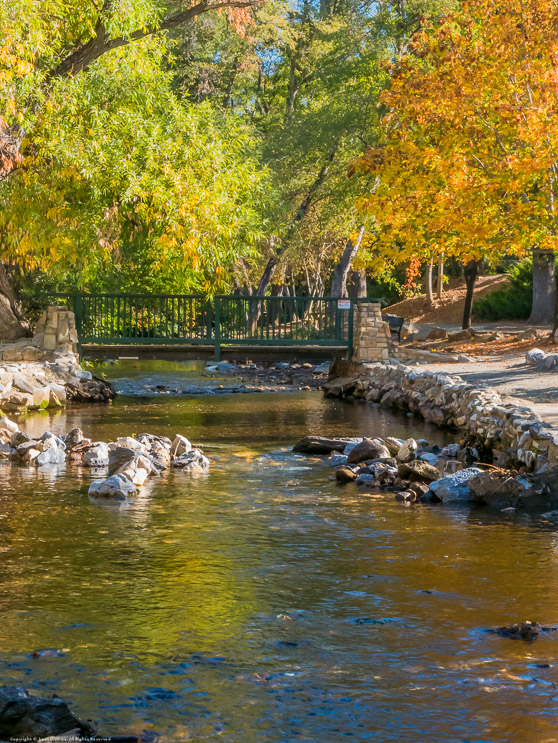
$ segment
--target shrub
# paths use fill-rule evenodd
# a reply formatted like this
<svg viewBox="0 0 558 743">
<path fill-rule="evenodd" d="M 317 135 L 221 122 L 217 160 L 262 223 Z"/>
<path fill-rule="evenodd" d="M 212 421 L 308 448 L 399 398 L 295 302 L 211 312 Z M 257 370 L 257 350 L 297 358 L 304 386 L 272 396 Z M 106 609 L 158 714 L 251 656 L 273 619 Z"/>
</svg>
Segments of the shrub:
<svg viewBox="0 0 558 743">
<path fill-rule="evenodd" d="M 473 315 L 476 320 L 495 321 L 501 320 L 528 319 L 531 309 L 533 289 L 532 284 L 532 262 L 529 258 L 519 262 L 512 267 L 509 272 L 510 284 L 475 300 L 473 308 Z"/>
</svg>

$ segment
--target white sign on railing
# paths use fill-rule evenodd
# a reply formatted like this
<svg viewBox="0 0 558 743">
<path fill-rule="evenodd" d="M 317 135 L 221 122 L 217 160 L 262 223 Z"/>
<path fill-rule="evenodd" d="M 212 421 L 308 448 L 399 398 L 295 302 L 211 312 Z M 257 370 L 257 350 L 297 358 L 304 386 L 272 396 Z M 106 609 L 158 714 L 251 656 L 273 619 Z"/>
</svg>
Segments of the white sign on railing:
<svg viewBox="0 0 558 743">
<path fill-rule="evenodd" d="M 349 299 L 339 299 L 338 302 L 338 309 L 342 310 L 349 309 L 350 309 L 351 305 L 351 300 Z"/>
</svg>

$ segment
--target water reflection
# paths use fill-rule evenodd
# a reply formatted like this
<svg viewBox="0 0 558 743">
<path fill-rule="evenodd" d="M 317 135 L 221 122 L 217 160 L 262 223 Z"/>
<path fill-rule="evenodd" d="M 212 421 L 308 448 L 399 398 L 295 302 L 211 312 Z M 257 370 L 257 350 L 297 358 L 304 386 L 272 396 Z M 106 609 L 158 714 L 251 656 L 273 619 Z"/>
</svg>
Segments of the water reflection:
<svg viewBox="0 0 558 743">
<path fill-rule="evenodd" d="M 283 741 L 338 741 L 345 738 L 380 741 L 551 741 L 556 739 L 558 645 L 551 635 L 529 645 L 484 633 L 483 628 L 528 618 L 557 623 L 556 530 L 525 517 L 505 518 L 487 512 L 399 506 L 388 496 L 369 498 L 328 481 L 329 470 L 286 452 L 286 447 L 305 433 L 422 436 L 444 443 L 445 435 L 406 417 L 395 417 L 372 407 L 326 402 L 316 393 L 294 394 L 134 400 L 121 398 L 107 408 L 75 408 L 62 413 L 34 416 L 25 423 L 28 432 L 65 431 L 78 425 L 101 441 L 142 430 L 168 435 L 181 432 L 203 445 L 214 462 L 208 478 L 194 479 L 172 471 L 155 481 L 123 511 L 103 508 L 87 500 L 89 474 L 71 466 L 41 471 L 3 466 L 0 505 L 0 663 L 3 681 L 71 700 L 81 715 L 101 721 L 103 731 L 117 733 L 147 731 L 166 740 Z M 33 659 L 34 650 L 59 650 Z"/>
</svg>

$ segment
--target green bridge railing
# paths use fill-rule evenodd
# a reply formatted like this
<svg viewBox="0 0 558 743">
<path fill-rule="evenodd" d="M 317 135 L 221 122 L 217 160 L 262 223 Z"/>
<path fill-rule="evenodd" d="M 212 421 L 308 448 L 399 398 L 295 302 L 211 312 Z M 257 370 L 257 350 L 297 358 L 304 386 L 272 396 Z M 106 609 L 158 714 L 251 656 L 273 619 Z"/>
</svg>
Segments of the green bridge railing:
<svg viewBox="0 0 558 743">
<path fill-rule="evenodd" d="M 210 298 L 198 295 L 103 294 L 64 294 L 63 299 L 75 312 L 77 330 L 81 344 L 202 344 L 215 346 L 215 358 L 220 359 L 220 347 L 225 344 L 312 346 L 346 346 L 352 354 L 354 306 L 357 302 L 382 300 L 340 300 L 328 297 L 260 297 L 229 295 Z"/>
</svg>

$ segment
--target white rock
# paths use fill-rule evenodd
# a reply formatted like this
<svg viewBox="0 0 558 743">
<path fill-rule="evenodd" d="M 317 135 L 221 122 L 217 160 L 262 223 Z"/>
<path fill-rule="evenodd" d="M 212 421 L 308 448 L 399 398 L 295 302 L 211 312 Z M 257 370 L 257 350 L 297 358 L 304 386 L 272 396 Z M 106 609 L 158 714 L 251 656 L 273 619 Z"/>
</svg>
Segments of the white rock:
<svg viewBox="0 0 558 743">
<path fill-rule="evenodd" d="M 33 462 L 38 466 L 50 464 L 57 464 L 65 462 L 66 458 L 64 450 L 57 447 L 52 447 L 40 453 L 38 457 Z"/>
<path fill-rule="evenodd" d="M 120 446 L 133 450 L 144 452 L 147 452 L 147 447 L 143 444 L 134 438 L 129 436 L 127 437 L 120 437 L 116 439 L 116 443 Z"/>
<path fill-rule="evenodd" d="M 176 458 L 180 457 L 184 454 L 189 453 L 192 449 L 192 445 L 188 439 L 181 435 L 176 435 L 172 443 L 171 448 L 171 457 Z"/>
<path fill-rule="evenodd" d="M 108 462 L 109 456 L 109 450 L 107 444 L 103 442 L 94 442 L 91 446 L 82 456 L 82 463 L 87 466 L 98 462 Z"/>
<path fill-rule="evenodd" d="M 414 460 L 415 458 L 416 451 L 418 447 L 417 442 L 412 438 L 408 438 L 402 445 L 399 450 L 397 454 L 397 459 L 402 462 L 408 462 Z"/>
<path fill-rule="evenodd" d="M 88 493 L 90 497 L 106 497 L 118 500 L 125 500 L 128 496 L 138 492 L 136 487 L 125 475 L 114 475 L 102 481 L 94 482 L 90 485 Z"/>
<path fill-rule="evenodd" d="M 535 365 L 542 361 L 546 358 L 546 353 L 540 349 L 535 348 L 528 351 L 525 355 L 526 361 L 530 364 Z"/>
<path fill-rule="evenodd" d="M 43 452 L 51 448 L 57 448 L 63 451 L 67 448 L 63 440 L 54 434 L 50 432 L 46 432 L 39 438 L 42 443 Z"/>
<path fill-rule="evenodd" d="M 16 433 L 19 429 L 16 423 L 13 422 L 6 417 L 0 414 L 0 429 L 6 430 L 10 432 L 11 434 Z"/>
</svg>

